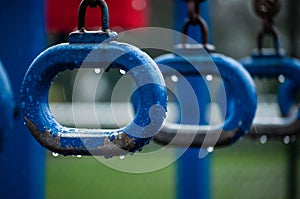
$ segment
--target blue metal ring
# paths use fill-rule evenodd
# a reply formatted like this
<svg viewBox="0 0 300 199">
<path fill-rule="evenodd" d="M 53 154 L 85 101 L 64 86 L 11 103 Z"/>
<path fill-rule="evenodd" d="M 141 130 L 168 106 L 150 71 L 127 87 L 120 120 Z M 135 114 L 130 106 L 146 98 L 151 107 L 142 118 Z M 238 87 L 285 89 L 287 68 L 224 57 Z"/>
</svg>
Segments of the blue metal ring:
<svg viewBox="0 0 300 199">
<path fill-rule="evenodd" d="M 148 144 L 153 135 L 158 132 L 165 117 L 167 99 L 166 88 L 163 78 L 155 62 L 146 54 L 137 48 L 125 43 L 114 42 L 106 43 L 97 44 L 63 44 L 57 45 L 48 49 L 39 55 L 32 63 L 24 78 L 21 90 L 22 111 L 27 125 L 32 134 L 39 143 L 50 150 L 65 155 L 101 155 L 109 157 L 122 155 L 139 150 L 146 144 Z M 50 111 L 48 101 L 48 94 L 52 81 L 58 73 L 68 70 L 78 69 L 82 67 L 93 68 L 105 67 L 106 63 L 110 63 L 110 68 L 122 69 L 132 76 L 136 83 L 139 91 L 142 95 L 140 97 L 140 106 L 134 119 L 130 124 L 123 128 L 114 130 L 84 129 L 70 128 L 60 125 L 55 119 Z"/>
<path fill-rule="evenodd" d="M 14 97 L 10 82 L 7 74 L 0 61 L 0 102 L 1 106 L 0 119 L 1 117 L 0 124 L 0 150 L 2 148 L 6 138 L 11 130 L 12 130 L 14 122 L 14 118 L 15 106 Z"/>
<path fill-rule="evenodd" d="M 278 54 L 271 51 L 264 51 L 258 53 L 254 52 L 252 56 L 245 58 L 240 61 L 252 76 L 261 78 L 265 77 L 270 78 L 278 78 L 279 75 L 284 75 L 288 79 L 292 81 L 300 89 L 300 61 L 283 55 L 282 53 Z M 255 137 L 265 135 L 272 137 L 279 137 L 283 136 L 297 133 L 300 129 L 300 109 L 298 109 L 298 114 L 288 118 L 282 118 L 277 122 L 273 122 L 267 119 L 261 119 L 261 121 L 254 123 L 250 131 L 250 135 Z M 281 105 L 283 113 L 287 112 L 286 108 Z M 286 93 L 286 97 L 288 97 L 290 93 Z"/>
<path fill-rule="evenodd" d="M 256 111 L 257 101 L 256 89 L 253 81 L 251 77 L 241 65 L 241 64 L 233 59 L 217 53 L 211 53 L 209 57 L 203 56 L 194 49 L 184 49 L 190 52 L 183 57 L 173 54 L 166 54 L 155 59 L 161 70 L 164 76 L 169 76 L 174 75 L 174 70 L 185 76 L 214 75 L 220 76 L 225 83 L 231 98 L 230 100 L 226 100 L 230 103 L 230 109 L 223 126 L 211 126 L 203 125 L 199 126 L 193 125 L 182 125 L 166 123 L 159 133 L 155 137 L 155 141 L 162 144 L 169 144 L 176 135 L 179 139 L 171 144 L 178 146 L 185 146 L 186 144 L 184 138 L 190 134 L 194 134 L 196 137 L 190 145 L 196 147 L 219 146 L 232 144 L 247 133 L 251 126 Z M 206 142 L 207 146 L 202 146 L 206 135 L 213 139 Z M 217 67 L 211 66 L 212 61 Z M 176 134 L 180 128 L 181 134 Z M 221 131 L 221 135 L 217 134 Z M 164 67 L 165 65 L 169 67 Z M 216 138 L 216 136 L 221 136 Z"/>
</svg>

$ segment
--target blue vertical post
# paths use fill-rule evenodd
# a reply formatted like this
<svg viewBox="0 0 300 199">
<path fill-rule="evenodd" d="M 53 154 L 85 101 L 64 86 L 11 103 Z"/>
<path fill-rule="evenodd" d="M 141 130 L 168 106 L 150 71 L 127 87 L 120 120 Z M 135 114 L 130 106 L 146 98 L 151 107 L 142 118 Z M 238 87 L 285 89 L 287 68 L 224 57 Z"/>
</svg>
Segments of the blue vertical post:
<svg viewBox="0 0 300 199">
<path fill-rule="evenodd" d="M 210 154 L 204 158 L 200 159 L 199 156 L 199 148 L 190 148 L 178 159 L 177 164 L 177 198 L 180 199 L 209 199 L 210 197 Z M 201 77 L 187 77 L 187 79 L 191 85 L 194 90 L 199 102 L 200 117 L 200 124 L 206 124 L 205 114 L 207 109 L 207 105 L 210 100 L 208 90 L 204 81 Z M 187 16 L 187 3 L 182 0 L 175 0 L 174 14 L 175 22 L 175 28 L 177 31 L 181 31 L 182 26 Z M 188 101 L 189 97 L 184 92 L 185 90 L 179 82 L 179 95 L 183 96 L 187 100 L 180 104 L 182 109 L 186 110 L 193 109 Z M 199 27 L 190 27 L 189 32 L 189 36 L 196 40 L 196 41 L 200 42 L 201 34 L 199 31 Z M 182 119 L 182 123 L 190 124 L 194 117 L 199 117 L 199 116 L 192 115 L 192 113 L 183 112 L 184 115 L 181 115 Z M 201 4 L 201 13 L 203 18 L 208 21 L 208 3 L 206 2 Z"/>
<path fill-rule="evenodd" d="M 17 103 L 19 106 L 20 98 L 19 94 L 22 81 L 26 71 L 32 61 L 45 47 L 44 14 L 44 0 L 10 0 L 0 2 L 0 24 L 1 28 L 0 39 L 0 57 L 9 74 Z M 0 154 L 0 198 L 7 199 L 39 199 L 44 198 L 45 153 L 41 146 L 33 139 L 24 124 L 24 120 L 19 115 L 16 119 L 14 128 L 7 139 L 4 147 Z"/>
</svg>

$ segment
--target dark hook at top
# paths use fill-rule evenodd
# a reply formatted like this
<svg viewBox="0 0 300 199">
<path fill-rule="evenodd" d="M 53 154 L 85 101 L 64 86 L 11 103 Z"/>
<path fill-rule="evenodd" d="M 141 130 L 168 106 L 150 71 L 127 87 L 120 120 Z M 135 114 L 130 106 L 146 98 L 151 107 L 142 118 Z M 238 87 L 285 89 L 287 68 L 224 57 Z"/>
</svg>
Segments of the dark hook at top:
<svg viewBox="0 0 300 199">
<path fill-rule="evenodd" d="M 261 53 L 263 43 L 263 39 L 265 35 L 269 35 L 273 37 L 274 45 L 274 47 L 276 50 L 278 54 L 280 46 L 279 43 L 278 33 L 275 26 L 274 25 L 274 17 L 280 12 L 281 8 L 281 4 L 280 0 L 254 0 L 254 6 L 255 10 L 258 15 L 262 20 L 263 24 L 263 26 L 260 32 L 259 32 L 257 41 L 258 43 L 258 49 Z"/>
<path fill-rule="evenodd" d="M 85 29 L 85 19 L 86 11 L 87 7 L 95 8 L 98 6 L 100 7 L 102 14 L 102 19 L 101 17 L 102 25 L 102 29 L 105 33 L 106 32 L 109 30 L 109 18 L 108 7 L 105 1 L 103 0 L 82 0 L 79 8 L 78 15 L 78 30 L 80 31 L 84 31 Z"/>
<path fill-rule="evenodd" d="M 200 11 L 199 4 L 204 2 L 205 1 L 207 0 L 183 0 L 188 3 L 188 16 L 189 20 L 193 22 L 195 24 L 196 24 L 200 15 Z"/>
<path fill-rule="evenodd" d="M 190 25 L 195 25 L 200 27 L 202 37 L 201 40 L 202 44 L 205 49 L 209 51 L 213 51 L 214 49 L 213 47 L 208 44 L 208 29 L 206 21 L 201 17 L 200 8 L 200 3 L 202 3 L 206 1 L 207 0 L 183 0 L 188 3 L 188 18 L 184 24 L 182 30 L 183 35 L 185 35 L 182 38 L 182 44 L 185 45 L 187 41 L 187 39 L 188 29 Z"/>
<path fill-rule="evenodd" d="M 280 0 L 255 0 L 255 10 L 258 15 L 263 18 L 266 17 L 274 18 L 280 11 L 281 7 L 281 3 Z"/>
</svg>

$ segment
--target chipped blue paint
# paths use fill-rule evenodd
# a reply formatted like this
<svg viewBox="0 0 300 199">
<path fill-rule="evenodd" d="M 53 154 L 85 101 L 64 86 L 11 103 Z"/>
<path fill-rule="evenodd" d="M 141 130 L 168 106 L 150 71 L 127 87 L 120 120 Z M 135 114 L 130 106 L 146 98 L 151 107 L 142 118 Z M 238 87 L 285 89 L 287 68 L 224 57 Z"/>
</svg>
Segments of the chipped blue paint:
<svg viewBox="0 0 300 199">
<path fill-rule="evenodd" d="M 90 42 L 92 42 L 91 37 L 95 36 L 95 32 L 89 32 L 81 33 L 75 32 L 70 35 L 73 43 L 60 44 L 49 48 L 40 54 L 33 62 L 26 73 L 21 90 L 22 111 L 25 121 L 33 136 L 44 146 L 50 150 L 66 155 L 102 155 L 107 157 L 123 155 L 137 150 L 141 150 L 144 145 L 149 143 L 150 139 L 158 132 L 165 118 L 167 98 L 166 87 L 162 76 L 156 64 L 148 55 L 137 48 L 128 44 L 115 41 L 116 37 L 116 33 L 110 32 L 110 37 L 98 37 L 91 43 L 82 43 L 77 40 L 84 37 Z M 48 93 L 52 82 L 57 75 L 62 72 L 68 70 L 78 69 L 81 68 L 89 68 L 122 69 L 132 76 L 136 83 L 140 96 L 140 106 L 133 121 L 124 128 L 111 130 L 70 128 L 60 125 L 55 119 L 50 111 L 48 101 Z M 101 30 L 98 34 L 104 34 Z M 79 33 L 83 37 L 78 37 Z"/>
<path fill-rule="evenodd" d="M 0 61 L 0 102 L 1 106 L 0 119 L 1 117 L 0 124 L 0 150 L 1 150 L 4 144 L 5 140 L 9 134 L 13 127 L 15 106 L 14 97 L 9 78 L 4 68 Z"/>
<path fill-rule="evenodd" d="M 161 70 L 164 76 L 169 76 L 174 75 L 174 70 L 185 76 L 199 76 L 212 75 L 219 76 L 223 80 L 229 95 L 227 95 L 227 102 L 232 103 L 227 107 L 229 110 L 222 128 L 225 134 L 234 134 L 231 138 L 230 143 L 232 144 L 247 133 L 251 126 L 255 115 L 257 103 L 256 87 L 249 73 L 242 67 L 240 63 L 233 59 L 223 55 L 215 53 L 211 53 L 210 56 L 203 56 L 203 49 L 198 50 L 195 48 L 188 49 L 182 48 L 179 54 L 182 55 L 170 54 L 163 55 L 155 59 Z M 181 131 L 184 131 L 186 125 L 181 125 Z M 212 129 L 205 129 L 209 135 L 210 130 L 214 131 L 213 127 Z M 195 130 L 192 132 L 201 132 L 201 130 Z M 163 133 L 164 129 L 160 131 Z M 167 134 L 167 129 L 165 133 Z"/>
</svg>

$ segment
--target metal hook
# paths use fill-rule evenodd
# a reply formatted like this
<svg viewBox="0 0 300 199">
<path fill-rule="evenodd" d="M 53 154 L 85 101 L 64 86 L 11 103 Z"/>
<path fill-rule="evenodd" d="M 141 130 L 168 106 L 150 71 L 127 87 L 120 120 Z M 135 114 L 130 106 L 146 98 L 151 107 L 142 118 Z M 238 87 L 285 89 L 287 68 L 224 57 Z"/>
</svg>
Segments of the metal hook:
<svg viewBox="0 0 300 199">
<path fill-rule="evenodd" d="M 103 0 L 82 0 L 82 1 L 79 8 L 78 15 L 78 29 L 80 32 L 84 32 L 85 30 L 85 20 L 86 10 L 88 6 L 92 8 L 94 8 L 98 6 L 100 7 L 102 14 L 102 29 L 105 33 L 106 32 L 109 30 L 109 14 L 108 7 L 105 1 Z"/>
<path fill-rule="evenodd" d="M 200 15 L 200 11 L 199 4 L 205 1 L 206 0 L 186 0 L 184 1 L 188 2 L 188 18 L 184 24 L 182 30 L 182 34 L 183 32 L 182 39 L 181 37 L 183 47 L 185 46 L 187 41 L 188 29 L 190 25 L 199 25 L 202 38 L 201 36 L 201 41 L 203 46 L 207 51 L 211 52 L 215 50 L 214 46 L 209 45 L 208 42 L 208 27 L 206 22 Z"/>
<path fill-rule="evenodd" d="M 278 37 L 278 33 L 275 26 L 274 25 L 273 19 L 280 11 L 281 5 L 280 0 L 255 0 L 254 2 L 255 10 L 258 15 L 262 19 L 263 23 L 263 25 L 262 29 L 258 34 L 257 41 L 258 51 L 261 52 L 262 50 L 263 43 L 263 39 L 265 35 L 270 35 L 273 37 L 274 47 L 276 51 L 277 54 L 279 54 L 279 50 L 280 46 Z"/>
<path fill-rule="evenodd" d="M 185 45 L 187 41 L 187 39 L 188 29 L 190 25 L 199 25 L 201 33 L 202 33 L 202 43 L 204 46 L 207 45 L 208 41 L 208 28 L 206 23 L 204 19 L 200 17 L 196 17 L 198 18 L 194 21 L 193 21 L 189 19 L 184 23 L 182 30 L 183 35 L 182 38 L 182 44 Z"/>
</svg>

